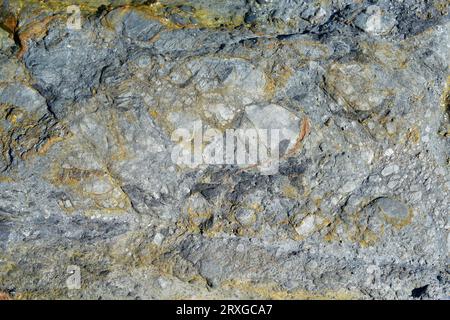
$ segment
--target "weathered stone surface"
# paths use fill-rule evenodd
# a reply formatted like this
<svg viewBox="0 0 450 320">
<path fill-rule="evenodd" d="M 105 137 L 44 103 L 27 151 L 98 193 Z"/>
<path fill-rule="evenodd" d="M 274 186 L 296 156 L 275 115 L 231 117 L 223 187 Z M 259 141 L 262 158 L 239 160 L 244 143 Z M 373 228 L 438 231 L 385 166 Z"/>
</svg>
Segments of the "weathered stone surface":
<svg viewBox="0 0 450 320">
<path fill-rule="evenodd" d="M 6 51 L 11 48 L 14 44 L 14 42 L 6 31 L 2 29 L 0 29 L 0 50 L 5 51 Z"/>
<path fill-rule="evenodd" d="M 448 298 L 448 217 L 450 205 L 450 87 L 448 67 L 450 59 L 448 5 L 446 0 L 362 1 L 262 1 L 209 0 L 99 1 L 31 1 L 23 7 L 20 1 L 1 1 L 0 31 L 0 290 L 13 298 L 124 298 L 129 299 L 200 298 L 373 299 Z M 171 155 L 176 143 L 171 136 L 176 129 L 188 129 L 190 139 L 196 140 L 196 130 L 217 129 L 218 138 L 200 142 L 206 151 L 214 150 L 229 129 L 280 129 L 279 164 L 277 171 L 265 175 L 260 166 L 205 162 L 193 166 L 176 163 Z M 81 10 L 81 30 L 67 28 L 66 7 L 77 3 Z M 67 288 L 68 270 L 81 270 L 81 289 Z M 192 148 L 188 139 L 184 151 Z"/>
</svg>

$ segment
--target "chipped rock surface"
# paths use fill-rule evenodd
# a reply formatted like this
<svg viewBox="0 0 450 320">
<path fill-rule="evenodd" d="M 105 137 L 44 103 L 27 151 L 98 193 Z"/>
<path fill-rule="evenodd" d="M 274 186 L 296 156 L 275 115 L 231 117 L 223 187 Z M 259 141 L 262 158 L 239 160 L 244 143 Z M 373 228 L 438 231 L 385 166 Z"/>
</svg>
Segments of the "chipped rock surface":
<svg viewBox="0 0 450 320">
<path fill-rule="evenodd" d="M 449 291 L 448 260 L 450 193 L 450 84 L 449 80 L 450 40 L 447 0 L 360 1 L 344 0 L 314 1 L 211 0 L 111 1 L 2 1 L 0 8 L 0 291 L 14 298 L 151 299 L 199 298 L 364 299 L 446 299 Z M 173 132 L 181 128 L 191 133 L 190 139 L 199 139 L 195 130 L 224 133 L 231 130 L 257 130 L 260 139 L 264 130 L 279 129 L 279 161 L 276 172 L 263 172 L 259 166 L 207 162 L 202 156 L 198 165 L 181 165 L 175 161 Z M 76 4 L 80 9 L 80 28 L 74 27 L 66 6 Z M 206 150 L 217 150 L 223 140 L 204 137 L 200 144 Z M 181 149 L 186 153 L 192 147 L 189 139 Z M 269 152 L 272 139 L 261 148 Z"/>
</svg>

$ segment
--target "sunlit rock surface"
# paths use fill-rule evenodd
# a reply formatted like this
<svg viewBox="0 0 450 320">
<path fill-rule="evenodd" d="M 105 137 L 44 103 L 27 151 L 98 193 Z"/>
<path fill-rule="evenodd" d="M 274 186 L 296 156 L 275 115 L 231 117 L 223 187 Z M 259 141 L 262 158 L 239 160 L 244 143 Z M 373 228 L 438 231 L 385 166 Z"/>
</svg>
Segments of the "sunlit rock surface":
<svg viewBox="0 0 450 320">
<path fill-rule="evenodd" d="M 448 220 L 450 208 L 450 96 L 449 92 L 450 30 L 447 1 L 256 0 L 72 1 L 36 1 L 2 0 L 0 12 L 0 291 L 14 298 L 151 299 L 183 298 L 378 299 L 448 298 Z M 202 163 L 191 167 L 174 162 L 172 133 L 179 128 L 193 129 L 199 122 L 204 130 L 212 128 L 224 133 L 232 129 L 280 129 L 279 167 L 276 173 L 266 174 L 257 166 Z M 81 29 L 73 28 L 67 6 L 75 4 L 80 7 Z M 78 269 L 81 275 L 79 284 L 70 282 Z"/>
</svg>

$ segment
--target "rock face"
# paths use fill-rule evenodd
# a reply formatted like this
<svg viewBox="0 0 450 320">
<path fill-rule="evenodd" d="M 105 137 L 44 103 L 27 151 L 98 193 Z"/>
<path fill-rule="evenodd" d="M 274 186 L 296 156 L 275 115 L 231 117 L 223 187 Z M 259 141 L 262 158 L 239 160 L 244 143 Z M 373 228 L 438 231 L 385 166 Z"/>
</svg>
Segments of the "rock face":
<svg viewBox="0 0 450 320">
<path fill-rule="evenodd" d="M 0 291 L 14 298 L 125 298 L 129 299 L 194 298 L 286 298 L 383 299 L 446 298 L 449 292 L 448 263 L 448 216 L 450 209 L 450 93 L 449 89 L 450 29 L 447 1 L 256 0 L 66 1 L 51 2 L 2 0 L 0 11 Z M 178 156 L 190 159 L 191 140 L 196 141 L 200 129 L 200 149 L 215 150 L 192 164 L 174 162 L 174 132 L 190 132 Z M 259 147 L 268 153 L 268 163 L 278 160 L 275 172 L 263 172 L 261 163 L 247 163 L 253 139 L 261 139 L 267 130 L 277 130 L 278 145 L 272 136 Z M 241 141 L 244 163 L 226 162 L 219 151 L 230 142 L 221 136 L 236 131 L 236 155 Z M 80 10 L 80 28 L 73 28 L 65 8 L 75 3 Z"/>
</svg>

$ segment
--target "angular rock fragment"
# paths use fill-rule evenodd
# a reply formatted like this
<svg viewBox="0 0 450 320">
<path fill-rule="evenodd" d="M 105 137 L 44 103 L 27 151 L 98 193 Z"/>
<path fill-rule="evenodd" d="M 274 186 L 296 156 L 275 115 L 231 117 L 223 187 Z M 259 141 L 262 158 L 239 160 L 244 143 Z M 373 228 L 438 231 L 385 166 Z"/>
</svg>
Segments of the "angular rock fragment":
<svg viewBox="0 0 450 320">
<path fill-rule="evenodd" d="M 358 15 L 355 21 L 355 24 L 366 32 L 370 34 L 377 35 L 387 34 L 393 29 L 396 24 L 396 20 L 389 13 L 385 12 L 378 6 L 373 5 L 366 8 L 364 12 Z"/>
</svg>

